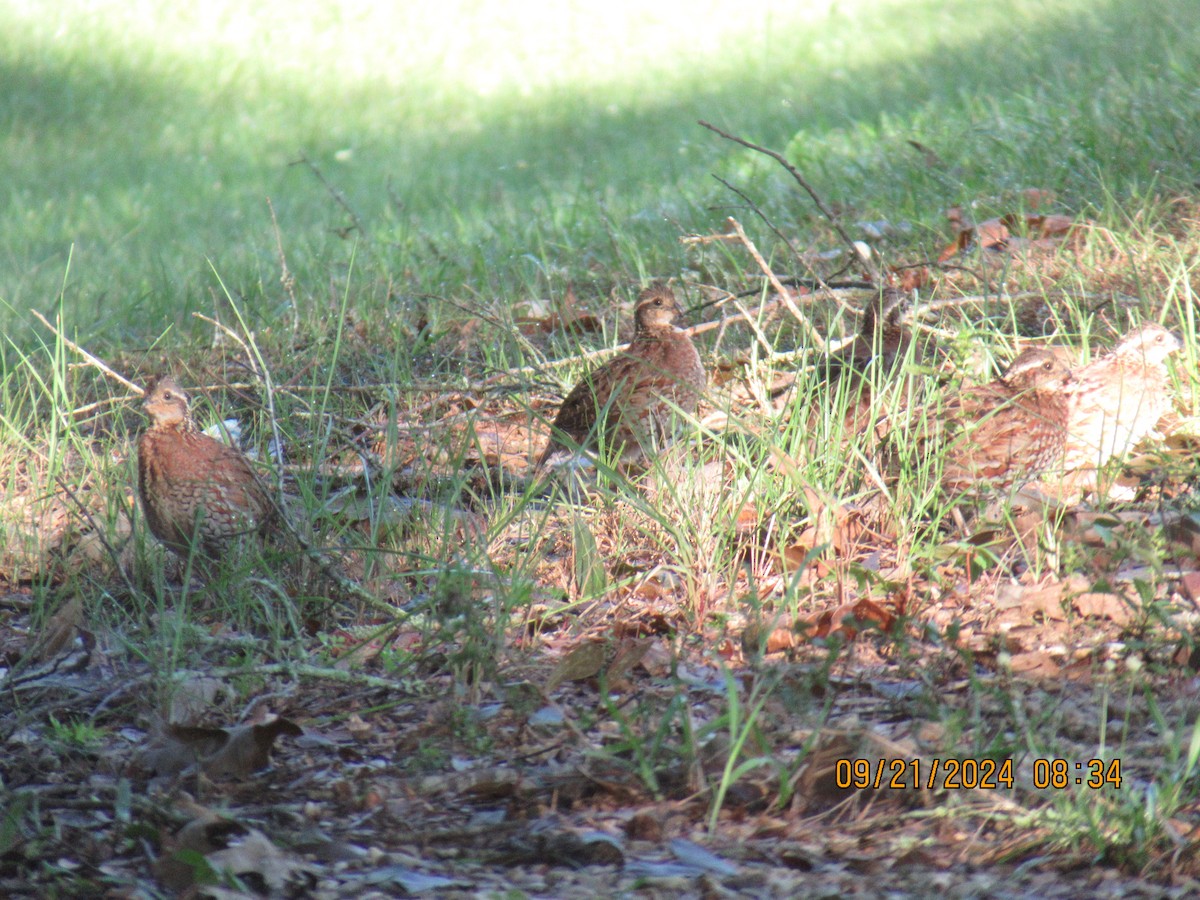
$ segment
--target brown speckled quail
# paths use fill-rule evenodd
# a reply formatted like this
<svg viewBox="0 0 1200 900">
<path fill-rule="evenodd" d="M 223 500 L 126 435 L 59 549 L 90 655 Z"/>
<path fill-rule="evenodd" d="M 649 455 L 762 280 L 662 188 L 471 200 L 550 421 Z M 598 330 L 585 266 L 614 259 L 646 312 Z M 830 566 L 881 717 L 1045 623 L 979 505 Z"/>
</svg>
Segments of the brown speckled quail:
<svg viewBox="0 0 1200 900">
<path fill-rule="evenodd" d="M 1028 348 L 1016 357 L 999 380 L 963 392 L 943 411 L 957 433 L 947 448 L 941 484 L 950 492 L 969 492 L 988 484 L 1002 489 L 1034 479 L 1045 472 L 1061 469 L 1067 435 L 1069 371 L 1052 350 Z"/>
<path fill-rule="evenodd" d="M 1122 456 L 1152 432 L 1171 404 L 1168 388 L 1167 358 L 1182 348 L 1181 340 L 1162 326 L 1150 322 L 1132 330 L 1109 352 L 1075 371 L 1071 388 L 1065 469 L 1071 479 L 1081 487 L 1094 487 L 1097 470 L 1115 456 Z"/>
<path fill-rule="evenodd" d="M 843 434 L 871 433 L 880 415 L 873 393 L 873 384 L 880 384 L 897 378 L 900 365 L 911 356 L 912 361 L 920 363 L 929 355 L 929 347 L 922 343 L 913 346 L 913 337 L 903 321 L 910 301 L 907 294 L 894 288 L 885 288 L 865 306 L 859 331 L 851 341 L 816 364 L 816 376 L 826 380 L 830 397 L 844 393 L 846 406 L 842 429 Z M 810 429 L 817 429 L 816 421 L 825 411 L 817 409 L 810 418 Z"/>
<path fill-rule="evenodd" d="M 828 356 L 827 363 L 830 377 L 838 377 L 848 370 L 861 373 L 873 362 L 877 362 L 884 371 L 890 371 L 897 361 L 904 358 L 913 340 L 903 321 L 909 304 L 908 294 L 894 288 L 885 288 L 865 306 L 858 332 L 850 342 Z"/>
<path fill-rule="evenodd" d="M 138 487 L 143 511 L 151 532 L 172 550 L 186 558 L 194 546 L 201 559 L 214 560 L 230 549 L 239 537 L 259 533 L 273 517 L 274 507 L 245 456 L 236 449 L 201 433 L 190 414 L 188 396 L 170 376 L 163 376 L 152 383 L 142 404 L 152 423 L 138 440 Z"/>
<path fill-rule="evenodd" d="M 570 392 L 560 406 L 553 423 L 549 442 L 538 463 L 540 469 L 558 451 L 577 448 L 595 448 L 601 441 L 611 451 L 621 447 L 623 459 L 635 458 L 670 436 L 677 410 L 693 414 L 707 382 L 701 359 L 688 333 L 672 324 L 682 312 L 670 287 L 657 281 L 640 293 L 635 312 L 635 336 L 628 348 L 587 375 Z"/>
</svg>

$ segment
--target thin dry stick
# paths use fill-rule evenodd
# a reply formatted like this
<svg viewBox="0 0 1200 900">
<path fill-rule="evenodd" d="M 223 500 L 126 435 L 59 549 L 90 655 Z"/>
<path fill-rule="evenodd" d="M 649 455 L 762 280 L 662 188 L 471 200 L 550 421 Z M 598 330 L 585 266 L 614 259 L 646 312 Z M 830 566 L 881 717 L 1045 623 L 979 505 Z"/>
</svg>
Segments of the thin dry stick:
<svg viewBox="0 0 1200 900">
<path fill-rule="evenodd" d="M 775 349 L 765 335 L 754 318 L 736 296 L 732 296 L 726 301 L 735 306 L 741 316 L 746 322 L 753 332 L 757 341 L 764 350 L 768 358 L 772 357 L 775 353 Z"/>
<path fill-rule="evenodd" d="M 119 555 L 93 517 L 91 512 L 74 491 L 60 475 L 54 475 L 55 480 L 59 487 L 77 508 L 91 527 L 96 537 L 100 542 L 113 564 L 116 571 L 125 583 L 126 588 L 132 596 L 137 594 L 137 590 L 121 563 Z"/>
<path fill-rule="evenodd" d="M 319 167 L 303 154 L 289 165 L 305 165 L 321 183 L 332 198 L 350 217 L 353 227 L 365 238 L 369 240 L 370 235 L 356 212 L 347 199 L 343 192 L 332 185 L 325 177 Z"/>
<path fill-rule="evenodd" d="M 615 355 L 628 349 L 631 344 L 625 343 L 610 348 L 606 347 L 584 352 L 577 355 L 506 371 L 481 381 L 477 387 L 487 387 L 506 382 L 514 376 L 542 374 L 543 370 L 554 369 L 584 361 Z M 702 323 L 683 329 L 688 335 L 695 336 L 740 321 L 749 320 L 750 316 L 739 313 L 735 315 Z M 767 311 L 781 305 L 786 305 L 786 300 L 764 302 L 757 307 L 758 312 Z M 697 242 L 708 238 L 695 238 Z M 737 237 L 730 234 L 729 239 Z"/>
<path fill-rule="evenodd" d="M 781 164 L 809 196 L 820 211 L 826 218 L 851 252 L 854 258 L 860 259 L 871 274 L 874 281 L 879 282 L 879 275 L 870 260 L 863 257 L 859 250 L 859 246 L 844 228 L 838 219 L 826 205 L 815 190 L 792 164 L 780 153 L 729 133 L 703 120 L 699 120 L 698 124 L 726 139 L 768 156 Z"/>
<path fill-rule="evenodd" d="M 276 498 L 283 496 L 283 469 L 279 466 L 278 485 L 279 495 L 270 496 L 279 520 L 288 534 L 308 557 L 316 564 L 323 574 L 348 594 L 374 609 L 385 611 L 394 616 L 397 611 L 393 606 L 378 598 L 361 586 L 337 571 L 332 560 L 304 537 L 289 518 L 283 506 Z M 201 313 L 193 313 L 194 316 L 213 325 L 235 340 L 243 349 L 253 370 L 258 374 L 254 355 L 242 337 L 227 326 Z M 272 404 L 268 410 L 274 436 L 278 446 L 283 446 Z M 268 380 L 268 399 L 270 402 L 271 393 Z"/>
<path fill-rule="evenodd" d="M 952 307 L 993 302 L 999 299 L 1004 299 L 1010 302 L 1043 297 L 1044 293 L 1037 291 L 1026 291 L 1013 294 L 967 295 L 922 303 L 919 312 L 923 313 Z M 1081 299 L 1089 299 L 1098 295 L 1081 294 L 1077 296 Z"/>
<path fill-rule="evenodd" d="M 331 387 L 330 392 L 337 394 L 378 394 L 388 390 L 411 394 L 445 394 L 446 385 L 402 385 L 373 383 L 358 385 L 336 385 Z M 190 389 L 200 394 L 218 390 L 246 391 L 259 389 L 260 384 L 247 382 L 223 382 L 218 384 L 195 385 Z M 71 410 L 71 415 L 77 417 L 111 406 L 127 403 L 129 398 L 125 396 L 105 398 Z M 287 385 L 278 389 L 292 395 L 321 392 L 325 392 L 325 385 Z M 721 323 L 713 322 L 701 327 L 703 331 L 716 327 Z M 435 400 L 417 408 L 421 409 L 441 401 Z M 143 390 L 134 385 L 139 394 L 144 394 Z"/>
<path fill-rule="evenodd" d="M 31 309 L 31 313 L 49 329 L 67 346 L 105 374 L 141 396 L 145 394 L 144 389 L 117 373 L 102 361 L 68 338 L 56 327 L 49 322 L 39 311 Z"/>
<path fill-rule="evenodd" d="M 511 323 L 506 323 L 495 317 L 477 308 L 473 308 L 447 297 L 441 300 L 446 303 L 491 325 L 503 333 L 510 333 L 527 352 L 534 356 L 540 355 L 539 351 L 519 329 L 514 329 Z"/>
<path fill-rule="evenodd" d="M 288 267 L 282 241 L 282 235 L 278 223 L 275 210 L 271 199 L 267 198 L 267 203 L 272 220 L 272 224 L 276 239 L 279 263 L 281 272 L 280 281 L 291 302 L 293 315 L 293 336 L 299 331 L 299 308 L 295 292 L 295 279 Z"/>
<path fill-rule="evenodd" d="M 283 463 L 283 444 L 274 407 L 274 391 L 272 382 L 268 373 L 259 369 L 257 357 L 248 344 L 237 332 L 220 322 L 206 315 L 196 312 L 193 316 L 214 326 L 239 344 L 243 351 L 253 373 L 263 381 L 266 394 L 268 419 L 270 423 L 279 463 Z M 281 496 L 283 493 L 282 473 L 278 478 L 277 488 Z"/>
<path fill-rule="evenodd" d="M 780 281 L 752 241 L 748 238 L 739 222 L 731 216 L 728 220 L 738 237 L 764 273 L 780 296 L 782 301 L 796 320 L 800 322 L 806 331 L 811 342 L 820 352 L 825 350 L 825 341 L 792 299 L 790 294 Z"/>
<path fill-rule="evenodd" d="M 689 335 L 694 336 L 705 333 L 714 329 L 744 320 L 752 320 L 762 313 L 770 311 L 783 304 L 783 300 L 761 302 L 754 311 L 744 310 L 736 314 L 718 319 L 705 322 L 684 329 Z M 736 295 L 730 295 L 726 298 L 722 298 L 720 302 L 725 303 L 730 302 L 729 297 L 736 299 Z"/>
<path fill-rule="evenodd" d="M 747 194 L 719 176 L 712 175 L 717 181 L 744 201 L 747 205 L 778 238 L 786 246 L 791 247 L 791 242 L 780 230 L 750 198 Z M 814 271 L 814 275 L 820 281 L 819 275 Z"/>
<path fill-rule="evenodd" d="M 791 243 L 788 239 L 774 224 L 758 206 L 742 191 L 724 179 L 716 175 L 712 176 L 724 186 L 743 200 L 749 207 L 762 221 L 782 242 L 786 246 L 791 248 Z M 830 286 L 821 276 L 819 272 L 799 255 L 793 251 L 794 255 L 812 274 L 814 284 L 822 290 L 830 293 Z"/>
</svg>

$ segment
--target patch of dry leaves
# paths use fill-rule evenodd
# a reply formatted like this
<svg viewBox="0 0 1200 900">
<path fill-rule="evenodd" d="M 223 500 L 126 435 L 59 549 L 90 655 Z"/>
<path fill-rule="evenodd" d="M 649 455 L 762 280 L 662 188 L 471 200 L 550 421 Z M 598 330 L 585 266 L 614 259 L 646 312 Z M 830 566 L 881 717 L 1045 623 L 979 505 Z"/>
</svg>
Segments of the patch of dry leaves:
<svg viewBox="0 0 1200 900">
<path fill-rule="evenodd" d="M 596 558 L 581 558 L 579 512 L 550 511 L 533 541 L 518 527 L 492 536 L 487 550 L 497 572 L 536 552 L 534 601 L 507 620 L 486 619 L 500 655 L 466 676 L 448 662 L 456 632 L 401 622 L 362 643 L 349 623 L 325 629 L 330 662 L 259 666 L 249 692 L 215 651 L 208 670 L 184 675 L 165 709 L 153 690 L 162 677 L 89 618 L 76 598 L 40 627 L 32 623 L 29 579 L 71 549 L 66 508 L 32 496 L 13 498 L 4 527 L 39 538 L 19 559 L 7 550 L 0 602 L 0 657 L 7 668 L 0 707 L 5 817 L 0 833 L 0 894 L 37 897 L 64 877 L 115 897 L 150 888 L 232 897 L 230 886 L 196 888 L 222 871 L 267 896 L 381 896 L 425 892 L 450 897 L 519 890 L 531 896 L 791 896 L 950 892 L 1044 897 L 1185 895 L 1197 889 L 1197 804 L 1184 804 L 1172 825 L 1179 853 L 1156 847 L 1146 870 L 1099 864 L 1085 839 L 1069 846 L 1039 815 L 1055 798 L 1033 786 L 1033 758 L 1016 755 L 1013 789 L 949 789 L 944 782 L 876 789 L 839 786 L 839 765 L 848 760 L 927 762 L 1044 741 L 1046 754 L 1081 762 L 1094 756 L 1101 726 L 1120 736 L 1128 784 L 1145 786 L 1165 766 L 1155 721 L 1192 722 L 1199 712 L 1193 639 L 1200 586 L 1200 528 L 1179 507 L 1190 488 L 1185 476 L 1130 478 L 1143 494 L 1131 509 L 1037 513 L 1014 528 L 977 521 L 966 538 L 945 537 L 939 560 L 920 566 L 906 556 L 904 536 L 870 499 L 800 489 L 790 509 L 731 502 L 720 491 L 727 468 L 717 456 L 685 497 L 647 480 L 639 490 L 735 547 L 745 564 L 733 572 L 706 568 L 704 547 L 687 557 L 660 522 L 636 504 L 594 504 L 583 517 Z M 384 523 L 435 556 L 454 543 L 477 545 L 490 533 L 486 497 L 528 478 L 554 402 L 481 389 L 440 395 L 404 411 L 398 421 L 362 420 L 327 474 L 346 487 L 326 513 L 368 535 Z M 1076 228 L 1041 215 L 956 230 L 955 253 L 1009 231 L 992 249 L 1014 252 L 1014 224 L 1030 231 L 1030 253 Z M 519 323 L 526 338 L 597 325 L 572 299 L 555 310 L 535 308 Z M 488 606 L 495 589 L 486 572 L 438 601 L 445 621 Z M 401 570 L 377 573 L 368 586 L 398 605 L 438 586 Z M 753 739 L 739 754 L 726 722 L 733 690 L 743 706 L 762 697 Z M 394 473 L 395 508 L 361 510 L 361 482 L 376 466 Z M 752 423 L 768 413 L 752 399 L 713 397 L 701 412 Z M 762 757 L 728 787 L 715 831 L 705 827 L 722 774 L 754 756 Z M 53 724 L 84 721 L 100 728 L 95 744 L 72 747 Z M 1182 437 L 1171 447 L 1186 471 L 1196 443 Z M 936 287 L 953 290 L 965 277 L 952 271 Z M 1028 730 L 1017 742 L 1005 737 L 1017 722 Z M 376 614 L 352 624 L 387 625 Z"/>
</svg>

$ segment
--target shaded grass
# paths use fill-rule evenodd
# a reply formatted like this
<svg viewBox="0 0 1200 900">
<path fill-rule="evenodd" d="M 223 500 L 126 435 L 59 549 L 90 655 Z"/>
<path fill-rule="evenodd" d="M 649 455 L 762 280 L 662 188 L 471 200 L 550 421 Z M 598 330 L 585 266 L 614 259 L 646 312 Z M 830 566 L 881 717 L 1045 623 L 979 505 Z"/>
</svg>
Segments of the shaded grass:
<svg viewBox="0 0 1200 900">
<path fill-rule="evenodd" d="M 931 257 L 945 241 L 942 208 L 962 202 L 979 218 L 1011 209 L 1022 186 L 1056 189 L 1061 209 L 1093 216 L 1110 230 L 1050 260 L 970 260 L 984 276 L 963 288 L 1030 287 L 1045 294 L 1057 332 L 1106 340 L 1130 313 L 1166 317 L 1188 329 L 1188 372 L 1194 371 L 1195 236 L 1169 199 L 1193 180 L 1198 41 L 1189 3 L 1019 3 L 983 10 L 963 2 L 846 4 L 830 15 L 759 13 L 733 28 L 651 28 L 667 44 L 596 37 L 586 12 L 569 10 L 549 39 L 518 16 L 447 34 L 405 19 L 375 48 L 381 24 L 366 12 L 369 35 L 322 3 L 252 12 L 218 5 L 206 20 L 180 7 L 131 25 L 114 6 L 8 18 L 0 140 L 12 201 L 1 215 L 0 321 L 11 338 L 2 355 L 3 447 L 10 493 L 52 497 L 57 473 L 102 494 L 93 508 L 114 543 L 127 538 L 140 574 L 132 592 L 96 581 L 78 560 L 61 561 L 34 580 L 39 614 L 77 587 L 116 621 L 156 672 L 172 673 L 220 652 L 187 625 L 157 547 L 147 546 L 129 495 L 132 436 L 142 422 L 106 381 L 70 368 L 64 346 L 26 329 L 25 307 L 60 300 L 65 328 L 96 349 L 110 348 L 130 375 L 173 367 L 187 383 L 251 381 L 243 352 L 189 317 L 197 309 L 244 322 L 279 390 L 277 412 L 303 513 L 354 570 L 397 602 L 430 600 L 435 613 L 415 623 L 457 696 L 482 691 L 504 665 L 513 613 L 561 599 L 571 613 L 651 576 L 618 568 L 646 557 L 681 608 L 679 644 L 707 642 L 704 625 L 763 615 L 763 597 L 737 591 L 772 566 L 749 563 L 734 518 L 750 498 L 780 546 L 823 511 L 805 487 L 846 502 L 873 488 L 862 469 L 872 450 L 836 423 L 846 399 L 809 393 L 765 426 L 748 416 L 720 435 L 733 469 L 723 495 L 696 488 L 705 458 L 667 474 L 657 496 L 610 477 L 586 502 L 553 518 L 532 485 L 508 495 L 460 476 L 472 436 L 419 436 L 442 412 L 422 410 L 416 383 L 476 390 L 488 376 L 577 350 L 574 338 L 531 343 L 512 329 L 513 302 L 576 287 L 587 308 L 608 307 L 610 290 L 663 273 L 739 287 L 754 273 L 729 246 L 683 250 L 678 234 L 721 229 L 731 198 L 707 177 L 714 169 L 754 194 L 775 223 L 804 249 L 837 246 L 825 225 L 770 162 L 723 144 L 693 125 L 699 116 L 781 148 L 845 216 L 910 220 L 914 228 L 877 245 L 889 262 Z M 724 715 L 694 730 L 680 699 L 663 716 L 649 704 L 619 722 L 642 779 L 654 786 L 661 757 L 697 758 L 698 736 L 726 730 L 734 747 L 714 783 L 712 824 L 731 783 L 760 759 L 761 702 L 778 687 L 770 673 L 747 704 L 729 675 Z M 942 704 L 934 677 L 917 673 L 946 732 L 938 753 L 1050 753 L 1056 721 L 1043 711 L 1030 723 L 1010 683 L 974 681 L 964 710 Z M 895 554 L 936 586 L 950 554 L 972 552 L 945 539 L 948 503 L 935 495 L 936 468 L 916 467 L 884 502 L 884 515 L 905 542 Z M 229 593 L 231 620 L 272 640 L 245 648 L 245 663 L 308 652 L 300 616 L 326 587 L 304 571 L 289 599 L 245 582 Z M 959 358 L 979 374 L 1027 337 L 1010 304 L 948 312 Z M 358 489 L 360 517 L 330 515 L 331 484 L 316 467 L 397 440 L 399 431 L 426 456 L 387 458 Z M 765 613 L 801 617 L 835 593 L 828 581 L 804 581 L 803 565 L 767 598 Z M 260 395 L 237 388 L 201 401 L 202 412 L 253 411 L 250 444 L 264 453 L 270 424 Z M 544 577 L 550 529 L 571 546 L 567 584 Z M 565 367 L 507 387 L 527 394 L 569 385 L 580 367 Z M 805 266 L 738 208 L 781 271 Z M 390 515 L 398 482 L 431 507 L 410 521 Z M 482 539 L 464 540 L 448 510 L 488 514 Z M 341 611 L 314 624 L 332 657 Z M 1109 837 L 1082 815 L 1070 828 L 1101 848 Z M 840 649 L 832 640 L 813 683 L 823 692 Z M 1136 536 L 1122 552 L 1154 556 L 1154 538 Z M 850 326 L 836 309 L 815 310 L 821 327 Z M 1183 406 L 1195 411 L 1196 378 L 1181 375 Z M 815 404 L 829 413 L 814 430 L 798 412 Z M 1145 866 L 1119 833 L 1119 863 Z M 835 574 L 847 582 L 881 576 L 863 566 Z M 79 419 L 66 412 L 98 399 L 110 405 Z M 1144 828 L 1136 800 L 1122 799 L 1131 825 Z M 32 447 L 45 464 L 26 473 L 19 461 Z M 615 311 L 608 309 L 602 343 L 616 342 Z M 796 463 L 785 473 L 768 467 L 775 450 Z M 886 651 L 904 657 L 905 639 L 879 638 Z M 799 342 L 786 324 L 773 333 L 782 348 Z M 779 774 L 781 804 L 794 788 L 786 765 Z M 815 547 L 806 565 L 830 558 L 829 547 Z M 964 651 L 954 660 L 971 674 L 976 662 Z M 295 282 L 278 284 L 284 261 Z"/>
<path fill-rule="evenodd" d="M 706 177 L 715 169 L 743 184 L 764 172 L 764 204 L 785 230 L 823 241 L 820 225 L 762 162 L 719 143 L 693 125 L 700 116 L 789 151 L 826 197 L 859 215 L 912 220 L 927 251 L 944 207 L 1033 185 L 1060 190 L 1065 207 L 1118 218 L 1130 200 L 1191 182 L 1197 37 L 1185 2 L 1144 9 L 1133 3 L 1019 3 L 979 12 L 970 4 L 851 3 L 829 13 L 742 10 L 706 21 L 701 13 L 616 16 L 604 29 L 587 11 L 567 9 L 535 28 L 520 14 L 471 7 L 462 14 L 490 28 L 442 30 L 416 12 L 343 16 L 316 2 L 300 7 L 218 5 L 205 17 L 171 8 L 125 12 L 115 4 L 6 14 L 6 100 L 0 108 L 0 141 L 11 191 L 0 229 L 7 257 L 0 288 L 6 332 L 25 334 L 27 305 L 43 308 L 57 293 L 67 251 L 77 256 L 64 298 L 70 322 L 115 344 L 147 341 L 171 326 L 195 336 L 188 311 L 212 308 L 210 259 L 265 323 L 285 313 L 267 197 L 275 207 L 305 321 L 320 315 L 351 251 L 341 233 L 357 240 L 364 260 L 352 289 L 354 307 L 369 316 L 388 311 L 399 295 L 459 293 L 464 285 L 502 301 L 574 280 L 603 295 L 612 283 L 680 270 L 690 262 L 673 241 L 679 232 L 707 230 L 729 197 Z M 291 162 L 310 158 L 346 202 L 339 206 L 306 167 Z M 942 162 L 929 168 L 904 141 L 912 137 L 932 149 Z"/>
</svg>

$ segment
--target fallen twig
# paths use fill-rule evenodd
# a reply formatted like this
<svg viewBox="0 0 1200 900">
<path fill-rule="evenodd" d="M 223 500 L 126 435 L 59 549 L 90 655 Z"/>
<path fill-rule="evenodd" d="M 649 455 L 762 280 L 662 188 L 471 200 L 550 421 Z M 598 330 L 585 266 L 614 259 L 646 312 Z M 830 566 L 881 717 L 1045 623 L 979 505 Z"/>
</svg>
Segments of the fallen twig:
<svg viewBox="0 0 1200 900">
<path fill-rule="evenodd" d="M 813 326 L 806 315 L 802 312 L 792 299 L 791 295 L 780 281 L 777 275 L 773 272 L 760 252 L 746 234 L 740 223 L 731 216 L 728 220 L 740 240 L 754 259 L 768 279 L 793 317 L 804 327 L 812 344 L 819 350 L 825 350 L 825 341 Z"/>
<path fill-rule="evenodd" d="M 39 311 L 31 309 L 31 313 L 48 328 L 67 346 L 105 374 L 141 396 L 145 394 L 144 389 L 118 373 L 98 358 L 65 336 L 60 329 L 50 323 Z"/>
</svg>

